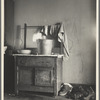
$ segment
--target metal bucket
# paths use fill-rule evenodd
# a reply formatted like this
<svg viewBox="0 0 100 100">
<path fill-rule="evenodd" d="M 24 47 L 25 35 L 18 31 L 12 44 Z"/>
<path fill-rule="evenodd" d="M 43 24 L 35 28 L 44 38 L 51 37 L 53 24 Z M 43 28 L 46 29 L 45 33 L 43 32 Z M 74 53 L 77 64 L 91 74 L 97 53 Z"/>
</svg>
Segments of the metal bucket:
<svg viewBox="0 0 100 100">
<path fill-rule="evenodd" d="M 52 50 L 54 46 L 54 40 L 50 39 L 38 39 L 37 42 L 37 46 L 38 54 L 49 55 L 53 54 L 52 53 Z"/>
</svg>

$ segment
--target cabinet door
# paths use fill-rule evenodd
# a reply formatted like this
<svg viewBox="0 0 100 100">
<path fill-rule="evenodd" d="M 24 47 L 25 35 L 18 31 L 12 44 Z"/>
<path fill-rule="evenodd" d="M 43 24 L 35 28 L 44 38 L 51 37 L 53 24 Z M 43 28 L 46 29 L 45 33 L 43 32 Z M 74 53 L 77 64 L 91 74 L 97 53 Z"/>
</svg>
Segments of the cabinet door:
<svg viewBox="0 0 100 100">
<path fill-rule="evenodd" d="M 49 68 L 35 68 L 35 85 L 38 86 L 53 86 L 53 69 Z"/>
<path fill-rule="evenodd" d="M 18 83 L 21 85 L 21 84 L 25 85 L 40 86 L 53 86 L 53 69 L 51 68 L 39 68 L 25 67 L 19 67 L 18 69 L 20 70 L 18 71 L 19 73 Z"/>
<path fill-rule="evenodd" d="M 34 85 L 34 68 L 28 67 L 19 67 L 19 84 L 28 85 Z"/>
<path fill-rule="evenodd" d="M 26 67 L 22 66 L 18 66 L 17 69 L 18 70 L 17 73 L 17 81 L 18 83 L 16 87 L 16 92 L 18 95 L 17 91 L 27 91 L 42 92 L 48 92 L 52 93 L 54 92 L 53 85 L 54 87 L 53 80 L 53 70 L 49 68 L 42 68 L 44 67 L 40 68 L 28 67 L 28 66 Z"/>
</svg>

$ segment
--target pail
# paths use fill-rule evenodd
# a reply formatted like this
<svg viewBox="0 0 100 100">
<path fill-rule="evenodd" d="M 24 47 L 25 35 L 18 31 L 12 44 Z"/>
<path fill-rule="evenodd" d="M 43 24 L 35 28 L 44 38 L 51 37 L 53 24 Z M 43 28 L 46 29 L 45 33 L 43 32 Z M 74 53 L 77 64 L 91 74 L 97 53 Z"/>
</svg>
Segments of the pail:
<svg viewBox="0 0 100 100">
<path fill-rule="evenodd" d="M 49 55 L 53 54 L 52 53 L 52 50 L 54 46 L 54 40 L 52 39 L 38 39 L 37 42 L 37 46 L 38 54 Z"/>
</svg>

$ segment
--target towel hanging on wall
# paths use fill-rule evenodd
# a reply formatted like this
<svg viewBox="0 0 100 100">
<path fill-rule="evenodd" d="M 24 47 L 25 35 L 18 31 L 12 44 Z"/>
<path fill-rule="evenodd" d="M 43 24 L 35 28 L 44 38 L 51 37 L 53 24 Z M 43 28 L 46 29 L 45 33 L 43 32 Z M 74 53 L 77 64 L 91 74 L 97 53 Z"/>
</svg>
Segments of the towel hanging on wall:
<svg viewBox="0 0 100 100">
<path fill-rule="evenodd" d="M 66 56 L 69 57 L 69 53 L 68 44 L 68 40 L 66 31 L 64 27 L 65 26 L 64 23 L 61 23 L 61 25 L 58 35 L 58 41 L 62 42 L 64 48 L 64 52 L 65 58 Z"/>
</svg>

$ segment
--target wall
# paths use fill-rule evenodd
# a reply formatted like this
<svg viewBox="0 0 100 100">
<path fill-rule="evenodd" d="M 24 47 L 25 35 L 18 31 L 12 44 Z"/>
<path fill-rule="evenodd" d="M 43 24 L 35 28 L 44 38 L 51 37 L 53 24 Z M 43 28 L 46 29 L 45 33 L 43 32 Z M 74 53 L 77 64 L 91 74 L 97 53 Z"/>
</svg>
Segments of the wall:
<svg viewBox="0 0 100 100">
<path fill-rule="evenodd" d="M 20 35 L 17 31 L 16 32 L 18 24 L 19 26 L 20 24 L 22 29 L 24 27 L 24 23 L 26 23 L 29 25 L 40 25 L 53 24 L 57 22 L 64 22 L 65 24 L 65 28 L 67 33 L 68 39 L 69 48 L 70 56 L 68 60 L 64 59 L 63 66 L 63 82 L 74 83 L 82 83 L 93 84 L 95 83 L 95 79 L 96 59 L 96 37 L 95 10 L 95 0 L 15 0 L 15 11 L 14 9 L 15 15 L 14 19 L 15 27 L 14 25 L 15 33 L 15 48 L 20 48 L 20 46 L 19 46 L 21 42 L 17 39 L 19 39 L 21 34 L 23 34 L 23 29 Z"/>
<path fill-rule="evenodd" d="M 5 10 L 4 8 L 5 12 L 5 32 L 4 33 L 5 39 L 4 43 L 5 41 L 5 45 L 10 46 L 12 49 L 14 46 L 14 4 L 13 0 L 9 0 L 8 2 L 8 0 L 4 0 L 5 2 Z"/>
</svg>

